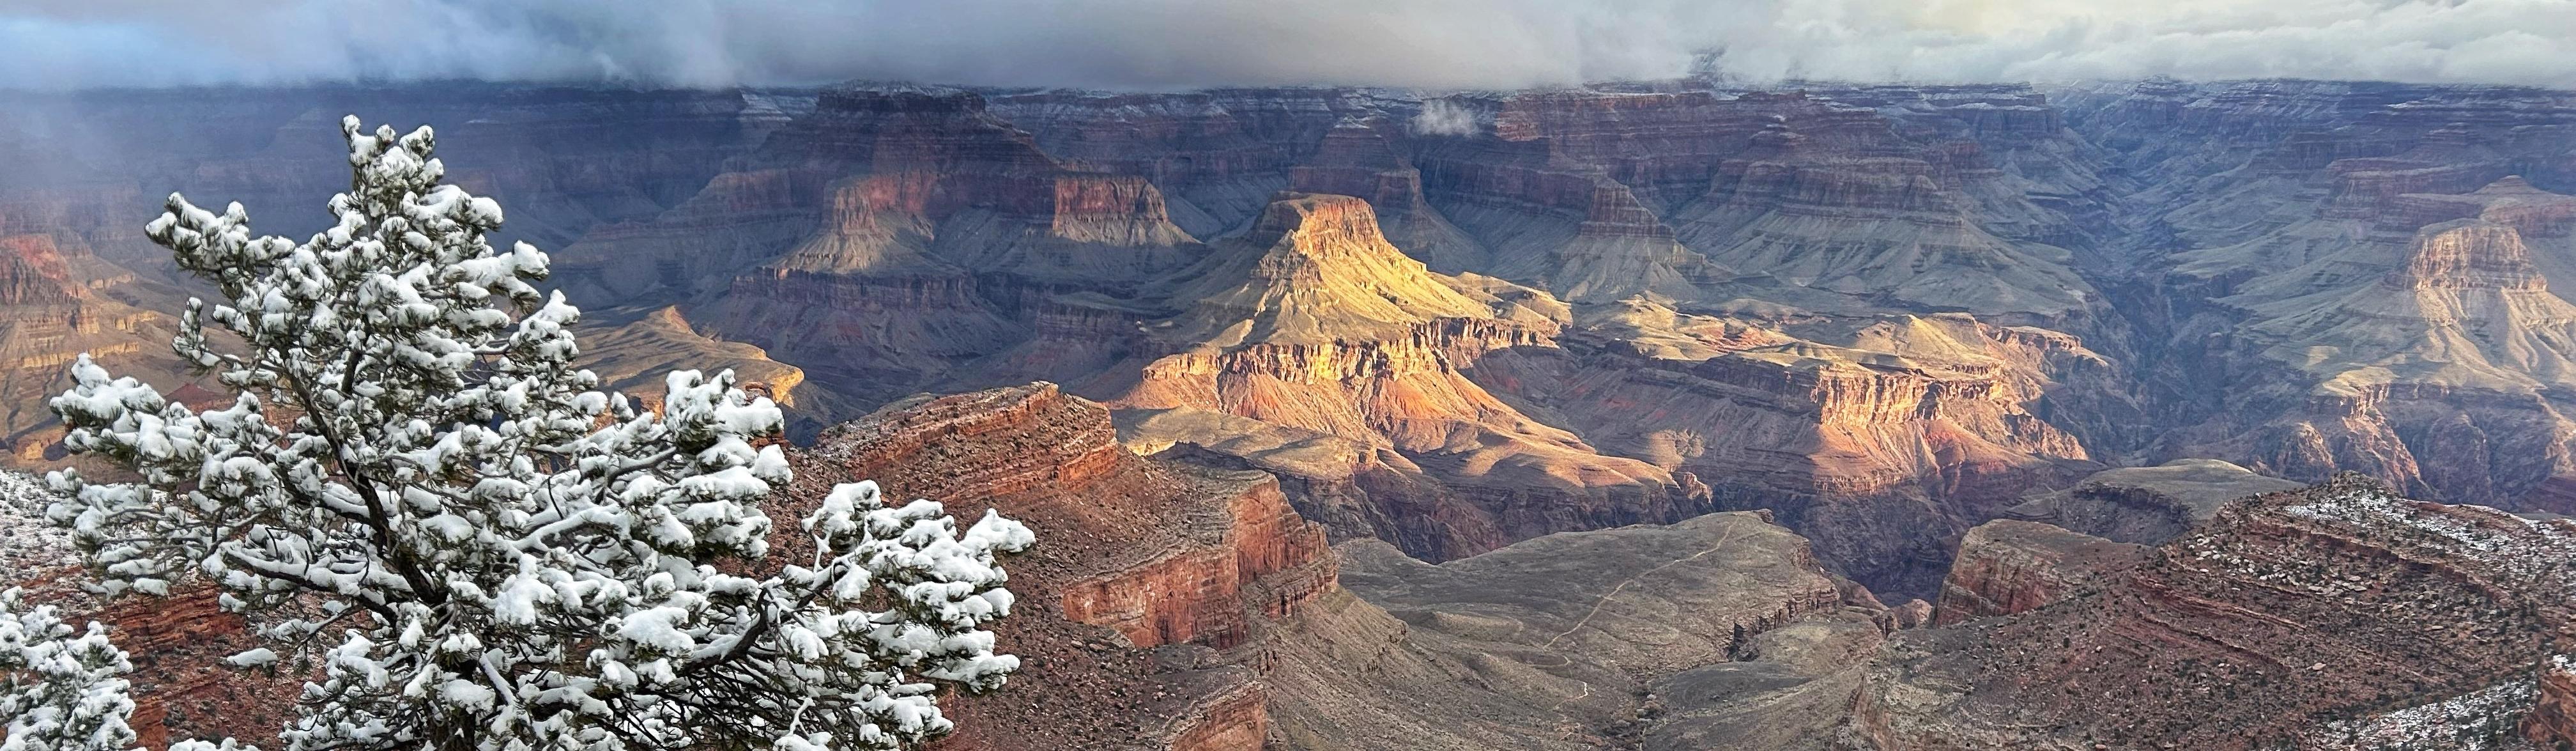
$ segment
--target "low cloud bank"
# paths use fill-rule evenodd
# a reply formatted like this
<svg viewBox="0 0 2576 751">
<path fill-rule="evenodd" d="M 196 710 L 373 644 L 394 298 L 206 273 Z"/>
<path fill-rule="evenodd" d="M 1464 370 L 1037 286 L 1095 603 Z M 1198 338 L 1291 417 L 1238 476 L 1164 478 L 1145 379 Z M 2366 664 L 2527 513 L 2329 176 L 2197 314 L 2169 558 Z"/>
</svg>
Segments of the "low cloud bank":
<svg viewBox="0 0 2576 751">
<path fill-rule="evenodd" d="M 1722 72 L 1754 81 L 1799 77 L 1858 80 L 2009 81 L 2175 76 L 2185 78 L 2288 77 L 2556 85 L 2576 79 L 2576 1 L 2544 0 L 1801 0 L 943 0 L 936 2 L 807 2 L 752 0 L 20 0 L 0 8 L 0 87 L 34 89 L 444 79 L 637 83 L 651 85 L 807 84 L 866 78 L 974 84 L 1163 89 L 1224 85 L 1349 84 L 1443 88 L 1512 88 L 1681 75 L 1708 53 Z"/>
</svg>

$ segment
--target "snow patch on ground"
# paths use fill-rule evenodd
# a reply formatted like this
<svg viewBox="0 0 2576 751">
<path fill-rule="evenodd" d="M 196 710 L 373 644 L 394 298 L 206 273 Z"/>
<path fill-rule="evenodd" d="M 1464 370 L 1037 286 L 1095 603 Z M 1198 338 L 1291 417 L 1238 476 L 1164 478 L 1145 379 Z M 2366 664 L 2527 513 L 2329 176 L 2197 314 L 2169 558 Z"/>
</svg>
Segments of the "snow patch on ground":
<svg viewBox="0 0 2576 751">
<path fill-rule="evenodd" d="M 2534 520 L 2479 506 L 2444 507 L 2366 490 L 2284 508 L 2292 516 L 2362 528 L 2411 532 L 2449 553 L 2492 566 L 2496 571 L 2530 584 L 2569 584 L 2565 562 L 2576 554 L 2576 526 L 2562 520 Z"/>
<path fill-rule="evenodd" d="M 2303 746 L 2320 748 L 2386 749 L 2392 751 L 2518 751 L 2535 748 L 2514 731 L 2522 716 L 2530 710 L 2537 696 L 2537 683 L 2528 675 L 2512 678 L 2492 686 L 2431 703 L 2410 707 L 2358 720 L 2330 722 L 2309 735 Z"/>
<path fill-rule="evenodd" d="M 77 555 L 68 532 L 45 519 L 46 508 L 56 497 L 41 477 L 19 472 L 0 470 L 0 572 L 27 573 L 46 568 L 71 565 L 77 562 Z"/>
</svg>

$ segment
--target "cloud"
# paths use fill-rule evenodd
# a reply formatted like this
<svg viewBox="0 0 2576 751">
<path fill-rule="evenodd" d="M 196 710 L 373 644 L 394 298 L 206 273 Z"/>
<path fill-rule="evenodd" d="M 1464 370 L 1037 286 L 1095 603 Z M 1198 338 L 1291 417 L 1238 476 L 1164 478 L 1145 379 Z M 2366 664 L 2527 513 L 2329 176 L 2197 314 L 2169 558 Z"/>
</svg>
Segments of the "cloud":
<svg viewBox="0 0 2576 751">
<path fill-rule="evenodd" d="M 1481 131 L 1478 119 L 1471 110 L 1445 99 L 1435 99 L 1426 102 L 1411 122 L 1411 131 L 1420 134 L 1455 136 L 1473 135 Z"/>
<path fill-rule="evenodd" d="M 1940 81 L 2053 80 L 2170 75 L 2187 78 L 2292 77 L 2561 85 L 2576 78 L 2576 2 L 2561 0 L 1353 0 L 946 0 L 935 1 L 628 0 L 15 0 L 0 10 L 0 87 L 45 88 L 436 79 L 632 82 L 655 85 L 804 84 L 863 78 L 978 84 L 1160 89 L 1222 85 L 1357 84 L 1440 88 L 1505 88 L 1680 75 L 1700 53 L 1713 52 L 1719 70 L 1756 81 L 1787 77 Z"/>
</svg>

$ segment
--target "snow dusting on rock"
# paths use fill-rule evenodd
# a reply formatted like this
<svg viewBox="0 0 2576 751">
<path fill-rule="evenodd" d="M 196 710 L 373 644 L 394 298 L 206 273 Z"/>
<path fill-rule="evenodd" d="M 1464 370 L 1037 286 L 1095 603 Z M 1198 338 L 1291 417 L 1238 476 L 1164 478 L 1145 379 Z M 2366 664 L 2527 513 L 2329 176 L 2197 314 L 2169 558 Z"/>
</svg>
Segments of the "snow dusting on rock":
<svg viewBox="0 0 2576 751">
<path fill-rule="evenodd" d="M 2357 720 L 2328 723 L 2306 738 L 2309 747 L 2330 748 L 2383 749 L 2394 751 L 2514 751 L 2536 748 L 2515 733 L 2516 724 L 2536 699 L 2537 686 L 2526 676 L 2435 702 L 2409 707 Z"/>
<path fill-rule="evenodd" d="M 41 478 L 20 472 L 0 470 L 0 571 L 29 572 L 44 568 L 75 564 L 77 558 L 68 532 L 48 522 L 45 517 L 46 509 L 55 497 Z"/>
</svg>

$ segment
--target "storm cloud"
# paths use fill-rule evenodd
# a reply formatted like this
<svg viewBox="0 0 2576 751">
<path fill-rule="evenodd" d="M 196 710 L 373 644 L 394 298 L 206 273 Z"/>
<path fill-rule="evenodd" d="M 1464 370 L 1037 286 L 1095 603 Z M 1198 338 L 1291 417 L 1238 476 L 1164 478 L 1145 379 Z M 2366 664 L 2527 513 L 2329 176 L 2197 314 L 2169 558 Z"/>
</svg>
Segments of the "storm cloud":
<svg viewBox="0 0 2576 751">
<path fill-rule="evenodd" d="M 793 2 L 782 0 L 10 0 L 0 4 L 0 87 L 37 89 L 440 79 L 635 83 L 645 85 L 811 84 L 853 79 L 1140 89 L 1228 85 L 1353 84 L 1435 88 L 1505 88 L 1675 76 L 1708 59 L 1720 73 L 1755 81 L 1788 78 L 1935 81 L 2064 80 L 2168 75 L 2190 79 L 2276 77 L 2565 85 L 2576 78 L 2576 0 L 1287 0 L 918 0 L 911 2 Z"/>
</svg>

